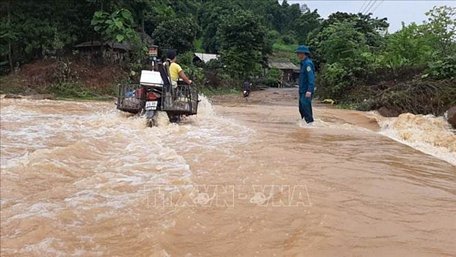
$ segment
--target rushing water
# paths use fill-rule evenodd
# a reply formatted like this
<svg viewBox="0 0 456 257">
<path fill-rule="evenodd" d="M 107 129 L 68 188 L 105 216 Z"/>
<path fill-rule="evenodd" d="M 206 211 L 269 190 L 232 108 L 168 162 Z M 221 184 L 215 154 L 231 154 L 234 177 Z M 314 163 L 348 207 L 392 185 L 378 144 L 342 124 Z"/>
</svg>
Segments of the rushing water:
<svg viewBox="0 0 456 257">
<path fill-rule="evenodd" d="M 396 118 L 385 118 L 379 117 L 379 122 L 382 129 L 381 133 L 395 140 L 408 145 L 425 153 L 435 156 L 435 157 L 446 161 L 456 166 L 456 135 L 454 131 L 443 117 L 435 117 L 431 115 L 423 115 L 403 114 Z"/>
<path fill-rule="evenodd" d="M 158 127 L 146 128 L 143 119 L 118 112 L 112 103 L 51 101 L 1 100 L 1 256 L 456 256 L 456 167 L 456 140 L 454 134 L 443 119 L 427 116 L 404 115 L 389 120 L 373 114 L 319 108 L 315 111 L 318 121 L 313 129 L 303 129 L 296 125 L 296 108 L 284 106 L 246 105 L 230 107 L 217 106 L 216 111 L 204 97 L 197 117 L 188 118 L 180 125 L 168 123 L 165 115 L 161 115 Z"/>
</svg>

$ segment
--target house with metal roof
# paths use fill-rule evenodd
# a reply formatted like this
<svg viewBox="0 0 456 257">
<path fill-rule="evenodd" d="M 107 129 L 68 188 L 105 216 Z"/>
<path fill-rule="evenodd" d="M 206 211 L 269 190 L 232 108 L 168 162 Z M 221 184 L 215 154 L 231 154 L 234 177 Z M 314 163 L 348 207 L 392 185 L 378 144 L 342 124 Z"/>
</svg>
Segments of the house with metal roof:
<svg viewBox="0 0 456 257">
<path fill-rule="evenodd" d="M 299 67 L 290 61 L 288 60 L 270 60 L 267 66 L 271 69 L 277 69 L 281 71 L 282 72 L 281 81 L 279 82 L 279 86 L 282 86 L 292 84 L 296 82 L 299 77 L 299 71 L 300 71 Z"/>
<path fill-rule="evenodd" d="M 219 59 L 220 56 L 215 54 L 201 53 L 194 53 L 195 59 L 194 57 L 194 61 L 199 61 L 205 63 L 206 63 L 212 60 L 216 60 Z"/>
</svg>

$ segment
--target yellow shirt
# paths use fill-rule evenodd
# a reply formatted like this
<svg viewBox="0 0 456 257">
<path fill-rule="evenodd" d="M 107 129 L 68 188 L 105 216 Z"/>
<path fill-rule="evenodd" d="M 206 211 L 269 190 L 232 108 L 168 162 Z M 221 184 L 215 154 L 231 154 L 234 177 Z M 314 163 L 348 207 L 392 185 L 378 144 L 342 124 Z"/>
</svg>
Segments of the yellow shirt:
<svg viewBox="0 0 456 257">
<path fill-rule="evenodd" d="M 181 66 L 176 63 L 171 63 L 169 68 L 170 76 L 172 81 L 176 81 L 177 82 L 179 78 L 179 74 L 182 70 Z"/>
</svg>

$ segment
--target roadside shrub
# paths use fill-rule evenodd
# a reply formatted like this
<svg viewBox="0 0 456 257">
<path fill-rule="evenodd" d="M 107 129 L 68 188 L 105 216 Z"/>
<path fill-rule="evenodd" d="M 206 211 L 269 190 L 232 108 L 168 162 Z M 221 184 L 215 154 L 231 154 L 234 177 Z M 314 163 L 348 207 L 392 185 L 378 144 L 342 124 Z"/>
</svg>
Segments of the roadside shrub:
<svg viewBox="0 0 456 257">
<path fill-rule="evenodd" d="M 177 56 L 177 61 L 180 65 L 187 66 L 193 66 L 193 60 L 194 56 L 193 52 L 189 51 L 189 52 L 184 53 Z"/>
<path fill-rule="evenodd" d="M 218 59 L 214 59 L 207 62 L 204 66 L 204 71 L 203 69 L 204 75 L 204 83 L 202 84 L 212 87 L 217 88 L 222 86 L 222 80 L 225 78 L 222 78 L 223 74 L 223 68 L 224 66 L 222 62 Z"/>
<path fill-rule="evenodd" d="M 267 39 L 273 41 L 271 42 L 276 42 L 280 37 L 280 33 L 278 31 L 274 30 L 269 30 L 271 31 L 268 31 L 267 35 Z"/>
<path fill-rule="evenodd" d="M 456 105 L 456 87 L 454 87 L 455 80 L 426 81 L 420 80 L 413 81 L 400 83 L 381 92 L 373 99 L 372 109 L 377 109 L 384 107 L 396 113 L 404 113 L 409 112 L 415 114 L 428 114 L 441 115 L 452 106 Z"/>
<path fill-rule="evenodd" d="M 199 86 L 203 85 L 205 82 L 205 77 L 204 70 L 201 68 L 200 68 L 193 65 L 189 66 L 183 66 L 184 71 L 186 75 L 187 75 L 189 79 L 193 80 L 194 83 Z"/>
<path fill-rule="evenodd" d="M 323 69 L 321 76 L 317 77 L 317 94 L 322 98 L 341 99 L 349 88 L 351 84 L 351 79 L 350 72 L 347 67 L 337 62 L 335 63 L 326 65 Z"/>
<path fill-rule="evenodd" d="M 53 74 L 53 78 L 52 79 L 58 83 L 63 83 L 71 81 L 77 81 L 79 78 L 78 74 L 76 70 L 72 69 L 72 62 L 67 59 L 65 60 L 61 60 L 56 63 L 56 67 Z"/>
<path fill-rule="evenodd" d="M 280 79 L 282 75 L 282 73 L 279 69 L 273 68 L 269 70 L 267 74 L 267 79 L 269 80 L 273 80 L 277 83 Z"/>
<path fill-rule="evenodd" d="M 49 86 L 49 91 L 58 97 L 69 98 L 90 98 L 95 96 L 93 93 L 86 88 L 82 87 L 79 83 L 67 82 L 62 82 L 60 83 L 56 83 Z"/>
<path fill-rule="evenodd" d="M 453 55 L 446 56 L 441 59 L 437 59 L 429 64 L 429 67 L 427 71 L 427 74 L 424 75 L 424 77 L 428 77 L 428 76 L 434 79 L 452 79 L 456 78 L 456 54 L 451 54 Z"/>
<path fill-rule="evenodd" d="M 281 38 L 284 44 L 289 45 L 296 44 L 297 42 L 296 37 L 294 35 L 288 34 L 283 36 L 281 37 L 283 38 Z"/>
</svg>

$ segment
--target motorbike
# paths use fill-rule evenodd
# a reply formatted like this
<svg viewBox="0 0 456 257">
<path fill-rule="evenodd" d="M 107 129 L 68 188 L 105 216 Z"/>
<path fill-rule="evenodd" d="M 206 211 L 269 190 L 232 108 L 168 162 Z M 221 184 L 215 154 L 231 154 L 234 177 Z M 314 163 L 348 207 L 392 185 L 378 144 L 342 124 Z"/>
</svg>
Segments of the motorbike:
<svg viewBox="0 0 456 257">
<path fill-rule="evenodd" d="M 120 85 L 119 88 L 117 103 L 117 109 L 126 112 L 138 115 L 145 117 L 147 125 L 149 127 L 157 125 L 157 113 L 161 111 L 166 112 L 170 121 L 174 123 L 179 122 L 183 116 L 189 116 L 197 114 L 199 100 L 198 97 L 198 88 L 194 85 L 187 85 L 179 82 L 177 86 L 172 86 L 167 68 L 159 62 L 157 70 L 141 70 L 140 84 L 128 84 Z"/>
</svg>

